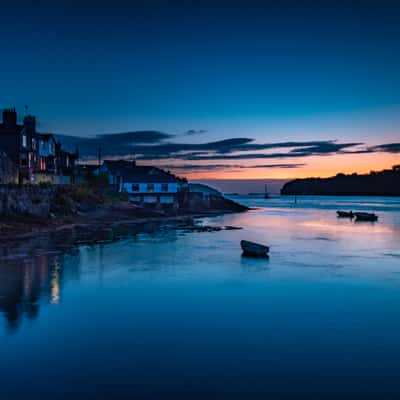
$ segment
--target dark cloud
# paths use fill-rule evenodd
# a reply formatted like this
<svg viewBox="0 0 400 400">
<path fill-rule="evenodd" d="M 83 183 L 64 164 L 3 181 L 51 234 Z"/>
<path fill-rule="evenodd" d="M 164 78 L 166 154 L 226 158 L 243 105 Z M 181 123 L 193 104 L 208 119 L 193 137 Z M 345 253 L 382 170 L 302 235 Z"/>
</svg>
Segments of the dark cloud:
<svg viewBox="0 0 400 400">
<path fill-rule="evenodd" d="M 383 144 L 376 146 L 374 146 L 367 149 L 371 152 L 379 152 L 396 153 L 400 153 L 400 143 L 390 143 L 388 144 Z"/>
<path fill-rule="evenodd" d="M 304 157 L 314 155 L 334 154 L 345 149 L 353 147 L 363 143 L 337 143 L 333 141 L 289 142 L 284 142 L 260 144 L 253 143 L 253 139 L 247 138 L 235 138 L 201 144 L 166 143 L 152 146 L 145 146 L 139 145 L 134 147 L 138 158 L 147 159 L 153 159 L 176 158 L 195 161 L 204 160 L 252 159 L 285 158 Z M 272 149 L 277 148 L 292 148 L 289 152 L 270 153 L 254 153 L 254 151 L 259 151 Z"/>
<path fill-rule="evenodd" d="M 272 164 L 250 165 L 224 164 L 210 164 L 206 165 L 192 164 L 178 164 L 180 165 L 173 164 L 159 165 L 159 167 L 169 170 L 184 170 L 190 171 L 197 170 L 206 171 L 211 170 L 232 169 L 230 168 L 239 169 L 252 169 L 257 168 L 255 169 L 278 168 L 283 168 L 287 169 L 298 168 L 306 165 L 307 164 L 296 163 L 294 164 Z"/>
<path fill-rule="evenodd" d="M 199 130 L 191 129 L 183 133 L 183 135 L 189 136 L 201 134 L 207 133 L 207 130 Z"/>
<path fill-rule="evenodd" d="M 187 161 L 259 160 L 266 159 L 282 159 L 303 158 L 316 155 L 353 154 L 377 152 L 385 152 L 396 153 L 400 152 L 400 143 L 391 143 L 368 147 L 358 142 L 349 142 L 341 143 L 333 140 L 319 141 L 294 141 L 267 143 L 254 143 L 253 139 L 244 137 L 240 138 L 233 138 L 203 143 L 196 143 L 174 142 L 170 140 L 178 137 L 160 131 L 135 131 L 115 134 L 104 134 L 91 137 L 83 137 L 58 135 L 58 139 L 68 148 L 78 148 L 82 157 L 88 159 L 97 157 L 98 149 L 101 146 L 103 157 L 119 157 L 134 156 L 140 160 L 154 160 L 173 159 Z M 253 166 L 250 168 L 296 168 L 302 165 L 297 163 L 283 164 L 265 164 L 261 166 Z M 221 168 L 247 168 L 246 166 L 236 165 L 228 165 L 224 166 L 213 164 L 208 169 Z M 197 169 L 206 167 L 193 164 L 180 167 L 175 165 L 170 168 L 183 169 Z M 189 135 L 199 131 L 192 130 L 187 132 Z"/>
<path fill-rule="evenodd" d="M 69 148 L 79 148 L 81 155 L 88 157 L 92 157 L 96 155 L 100 146 L 104 155 L 115 156 L 122 156 L 130 154 L 134 151 L 133 146 L 139 145 L 153 145 L 162 143 L 164 141 L 173 137 L 173 135 L 157 131 L 134 131 L 132 132 L 114 133 L 97 135 L 92 137 L 83 137 L 64 135 L 56 135 L 57 140 L 60 140 L 64 147 Z"/>
<path fill-rule="evenodd" d="M 153 143 L 159 143 L 165 140 L 173 137 L 173 135 L 162 132 L 156 131 L 132 131 L 134 132 L 129 132 L 113 134 L 102 134 L 97 136 L 98 140 L 105 141 L 107 142 L 116 140 L 122 144 L 144 143 L 148 144 Z"/>
<path fill-rule="evenodd" d="M 335 153 L 347 148 L 358 146 L 364 143 L 338 143 L 331 141 L 327 142 L 322 142 L 316 145 L 304 147 L 296 148 L 290 151 L 293 153 L 297 153 L 320 154 L 324 154 Z"/>
</svg>

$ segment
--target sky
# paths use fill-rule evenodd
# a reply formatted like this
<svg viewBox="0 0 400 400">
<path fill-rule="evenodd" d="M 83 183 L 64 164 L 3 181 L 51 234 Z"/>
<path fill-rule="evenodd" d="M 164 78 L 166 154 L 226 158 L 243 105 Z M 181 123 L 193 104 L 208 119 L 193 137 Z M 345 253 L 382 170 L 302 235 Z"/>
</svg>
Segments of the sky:
<svg viewBox="0 0 400 400">
<path fill-rule="evenodd" d="M 0 108 L 15 106 L 22 117 L 27 104 L 29 112 L 37 116 L 39 131 L 56 133 L 67 148 L 78 148 L 83 161 L 95 160 L 99 146 L 104 158 L 136 158 L 142 164 L 155 164 L 192 179 L 284 179 L 313 176 L 330 176 L 340 172 L 366 172 L 390 167 L 400 161 L 400 3 L 379 1 L 279 1 L 161 1 L 122 2 L 48 1 L 26 2 L 22 1 L 2 5 L 0 16 L 1 53 L 0 60 Z"/>
</svg>

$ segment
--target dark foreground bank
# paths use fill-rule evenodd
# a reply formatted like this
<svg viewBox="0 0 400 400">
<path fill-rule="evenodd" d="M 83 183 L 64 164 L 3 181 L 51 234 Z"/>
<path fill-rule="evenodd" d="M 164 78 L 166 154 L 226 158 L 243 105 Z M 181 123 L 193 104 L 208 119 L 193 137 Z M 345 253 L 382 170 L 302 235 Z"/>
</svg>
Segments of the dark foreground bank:
<svg viewBox="0 0 400 400">
<path fill-rule="evenodd" d="M 147 222 L 159 222 L 172 220 L 181 221 L 186 221 L 192 217 L 200 215 L 212 215 L 235 212 L 243 212 L 249 208 L 223 197 L 208 198 L 206 202 L 198 198 L 194 201 L 189 201 L 178 208 L 147 207 L 131 204 L 122 194 L 110 193 L 104 190 L 78 185 L 76 186 L 12 186 L 0 188 L 0 195 L 2 199 L 0 209 L 0 237 L 3 242 L 33 238 L 39 235 L 50 233 L 76 232 L 76 241 L 92 241 L 111 240 L 125 230 L 129 231 L 130 227 Z"/>
</svg>

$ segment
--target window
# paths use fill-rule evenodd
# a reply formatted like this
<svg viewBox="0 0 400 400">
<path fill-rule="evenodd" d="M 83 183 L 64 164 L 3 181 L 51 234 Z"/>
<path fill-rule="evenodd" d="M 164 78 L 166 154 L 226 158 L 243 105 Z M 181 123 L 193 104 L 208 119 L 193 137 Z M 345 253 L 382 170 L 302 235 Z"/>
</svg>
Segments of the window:
<svg viewBox="0 0 400 400">
<path fill-rule="evenodd" d="M 32 149 L 35 150 L 36 148 L 36 142 L 35 138 L 32 138 Z"/>
<path fill-rule="evenodd" d="M 131 189 L 133 192 L 137 191 L 135 192 L 139 191 L 139 184 L 133 184 L 131 185 Z"/>
<path fill-rule="evenodd" d="M 147 191 L 150 192 L 154 192 L 154 184 L 147 184 Z"/>
<path fill-rule="evenodd" d="M 162 184 L 161 185 L 161 191 L 164 192 L 168 192 L 168 184 L 164 183 Z"/>
<path fill-rule="evenodd" d="M 23 147 L 27 147 L 27 137 L 24 133 L 22 136 L 22 145 Z"/>
</svg>

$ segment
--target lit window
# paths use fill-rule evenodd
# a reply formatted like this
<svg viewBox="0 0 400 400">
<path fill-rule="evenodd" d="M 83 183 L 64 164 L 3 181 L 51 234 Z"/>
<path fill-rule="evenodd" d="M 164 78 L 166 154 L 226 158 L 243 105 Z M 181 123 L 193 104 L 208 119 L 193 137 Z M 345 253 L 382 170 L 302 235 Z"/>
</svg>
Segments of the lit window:
<svg viewBox="0 0 400 400">
<path fill-rule="evenodd" d="M 27 137 L 24 133 L 24 135 L 22 135 L 22 145 L 23 147 L 27 147 Z"/>
<path fill-rule="evenodd" d="M 154 184 L 147 184 L 147 191 L 150 192 L 154 192 Z"/>
<path fill-rule="evenodd" d="M 131 189 L 133 192 L 138 191 L 139 191 L 139 184 L 132 184 Z"/>
<path fill-rule="evenodd" d="M 168 190 L 168 184 L 161 184 L 161 191 L 163 192 L 167 192 Z"/>
</svg>

